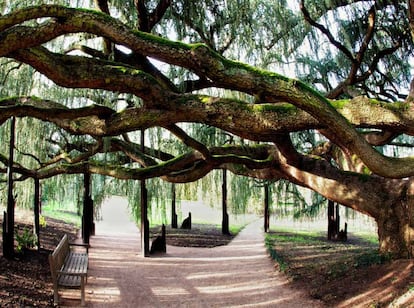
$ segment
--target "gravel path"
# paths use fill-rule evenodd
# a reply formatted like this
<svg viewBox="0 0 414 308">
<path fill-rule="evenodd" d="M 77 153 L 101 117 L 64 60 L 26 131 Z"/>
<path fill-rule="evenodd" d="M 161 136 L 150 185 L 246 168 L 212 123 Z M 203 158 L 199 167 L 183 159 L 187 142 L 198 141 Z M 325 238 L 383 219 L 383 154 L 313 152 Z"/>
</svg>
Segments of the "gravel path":
<svg viewBox="0 0 414 308">
<path fill-rule="evenodd" d="M 103 214 L 105 220 L 96 224 L 96 235 L 91 238 L 90 261 L 90 273 L 86 287 L 86 300 L 89 307 L 287 307 L 323 307 L 320 303 L 312 300 L 299 290 L 293 290 L 284 276 L 275 270 L 273 264 L 265 250 L 261 228 L 261 221 L 256 221 L 248 225 L 229 245 L 213 248 L 188 248 L 167 246 L 167 254 L 143 259 L 140 253 L 140 239 L 139 232 L 133 223 L 127 220 L 125 215 L 119 215 L 119 208 L 108 207 Z M 71 301 L 67 299 L 66 305 L 71 306 Z M 79 294 L 75 293 L 73 298 L 79 298 Z M 79 304 L 79 299 L 72 302 Z"/>
</svg>

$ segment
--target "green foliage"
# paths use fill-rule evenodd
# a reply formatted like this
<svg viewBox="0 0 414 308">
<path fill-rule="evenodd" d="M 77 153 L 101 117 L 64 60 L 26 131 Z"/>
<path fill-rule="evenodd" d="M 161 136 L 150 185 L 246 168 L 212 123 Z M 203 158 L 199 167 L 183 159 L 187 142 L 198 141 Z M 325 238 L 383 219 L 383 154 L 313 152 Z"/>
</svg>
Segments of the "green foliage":
<svg viewBox="0 0 414 308">
<path fill-rule="evenodd" d="M 77 203 L 69 200 L 65 200 L 67 201 L 63 203 L 53 201 L 49 201 L 42 206 L 42 216 L 46 223 L 45 217 L 49 217 L 71 223 L 78 227 L 82 226 L 81 225 L 81 218 L 78 212 Z"/>
<path fill-rule="evenodd" d="M 39 223 L 40 227 L 45 228 L 47 226 L 47 222 L 45 217 L 42 215 L 40 215 L 39 219 Z"/>
<path fill-rule="evenodd" d="M 363 253 L 363 254 L 356 256 L 355 260 L 354 261 L 354 267 L 358 268 L 361 267 L 366 267 L 372 265 L 379 264 L 383 264 L 391 261 L 393 257 L 389 254 L 381 254 L 376 250 L 371 250 L 373 251 Z"/>
<path fill-rule="evenodd" d="M 16 231 L 15 235 L 17 243 L 16 251 L 20 253 L 21 252 L 25 249 L 29 249 L 35 247 L 37 243 L 37 235 L 32 232 L 34 231 L 28 228 L 26 226 L 21 233 Z"/>
</svg>

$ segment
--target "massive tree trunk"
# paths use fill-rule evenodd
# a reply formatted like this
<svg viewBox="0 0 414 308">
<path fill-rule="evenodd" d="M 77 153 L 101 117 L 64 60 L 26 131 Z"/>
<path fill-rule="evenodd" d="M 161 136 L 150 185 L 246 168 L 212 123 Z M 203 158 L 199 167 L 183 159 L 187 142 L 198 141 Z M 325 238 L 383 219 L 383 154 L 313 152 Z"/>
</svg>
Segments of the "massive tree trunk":
<svg viewBox="0 0 414 308">
<path fill-rule="evenodd" d="M 404 205 L 400 203 L 393 208 L 389 208 L 388 211 L 384 211 L 384 214 L 375 218 L 378 225 L 379 247 L 380 253 L 389 254 L 396 258 L 412 258 L 414 251 L 414 226 L 411 220 L 413 219 L 414 215 L 413 208 L 409 209 Z M 411 219 L 406 218 L 410 215 Z"/>
<path fill-rule="evenodd" d="M 393 257 L 406 258 L 412 258 L 414 253 L 414 197 L 413 180 L 411 179 L 408 183 L 400 188 L 393 188 L 398 192 L 394 194 L 390 190 L 390 196 L 394 196 L 389 200 L 391 201 L 388 205 L 388 200 L 384 200 L 384 202 L 379 208 L 378 214 L 374 217 L 378 226 L 378 233 L 380 245 L 380 252 L 385 253 L 390 253 Z"/>
</svg>

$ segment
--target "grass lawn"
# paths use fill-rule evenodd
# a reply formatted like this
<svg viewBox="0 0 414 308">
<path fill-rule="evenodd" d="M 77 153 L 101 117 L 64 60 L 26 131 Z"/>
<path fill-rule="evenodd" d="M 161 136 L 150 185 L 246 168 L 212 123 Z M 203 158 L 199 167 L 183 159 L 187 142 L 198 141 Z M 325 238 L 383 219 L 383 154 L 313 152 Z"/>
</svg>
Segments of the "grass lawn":
<svg viewBox="0 0 414 308">
<path fill-rule="evenodd" d="M 298 231 L 284 227 L 282 228 L 275 228 L 265 236 L 265 244 L 271 257 L 276 261 L 276 267 L 286 274 L 295 287 L 306 289 L 311 296 L 321 300 L 329 306 L 340 307 L 383 307 L 393 302 L 401 295 L 409 291 L 413 286 L 414 273 L 406 270 L 412 265 L 410 261 L 391 261 L 389 257 L 378 254 L 378 241 L 375 234 L 365 232 L 348 234 L 348 242 L 335 242 L 327 240 L 326 232 L 316 231 Z M 360 299 L 363 303 L 357 302 L 360 294 L 371 294 Z"/>
</svg>

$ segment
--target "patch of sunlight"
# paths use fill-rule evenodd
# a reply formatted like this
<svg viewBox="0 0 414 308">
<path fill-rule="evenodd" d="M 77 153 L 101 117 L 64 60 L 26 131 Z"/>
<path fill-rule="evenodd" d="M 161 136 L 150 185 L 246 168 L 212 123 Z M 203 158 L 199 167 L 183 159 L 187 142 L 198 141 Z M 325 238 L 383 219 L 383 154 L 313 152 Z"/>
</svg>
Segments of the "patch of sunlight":
<svg viewBox="0 0 414 308">
<path fill-rule="evenodd" d="M 254 271 L 255 275 L 257 273 L 262 273 L 263 277 L 268 273 L 268 270 L 259 270 L 255 269 L 251 270 L 243 268 L 238 271 L 232 270 L 228 272 L 198 272 L 187 275 L 186 279 L 189 280 L 204 280 L 229 277 L 235 277 L 233 276 L 239 277 L 239 279 L 245 278 L 246 277 L 250 277 L 250 276 Z"/>
<path fill-rule="evenodd" d="M 152 290 L 153 294 L 157 296 L 171 296 L 184 295 L 188 295 L 191 293 L 189 292 L 183 288 L 179 287 L 153 287 Z"/>
<path fill-rule="evenodd" d="M 374 293 L 377 298 L 381 298 L 383 300 L 387 300 L 387 298 L 389 299 L 392 295 L 392 290 L 389 288 L 372 288 L 374 289 L 369 289 L 368 291 L 360 293 L 360 294 L 342 302 L 341 303 L 341 307 L 351 307 L 356 306 L 356 304 L 363 306 L 363 305 L 367 307 L 371 306 L 375 301 L 370 299 L 374 298 Z"/>
<path fill-rule="evenodd" d="M 214 273 L 210 272 L 208 273 L 196 273 L 189 275 L 185 278 L 189 279 L 187 280 L 203 279 L 215 278 L 222 277 L 234 276 L 235 274 L 234 272 L 222 273 L 212 272 Z"/>
<path fill-rule="evenodd" d="M 121 299 L 121 294 L 120 290 L 116 287 L 105 287 L 101 288 L 98 288 L 94 289 L 92 293 L 89 295 L 92 299 L 92 302 L 97 303 L 112 303 L 119 302 Z"/>
<path fill-rule="evenodd" d="M 204 287 L 199 287 L 195 288 L 201 293 L 208 294 L 221 294 L 237 292 L 249 292 L 260 289 L 269 289 L 275 287 L 275 281 L 270 279 L 264 279 L 253 283 L 250 281 L 244 283 L 240 283 L 221 285 L 212 286 Z"/>
<path fill-rule="evenodd" d="M 104 277 L 99 278 L 91 277 L 91 278 L 87 286 L 87 300 L 91 299 L 92 302 L 101 303 L 113 303 L 121 301 L 121 292 L 117 285 L 116 281 L 111 278 L 102 278 Z"/>
<path fill-rule="evenodd" d="M 407 291 L 407 292 L 400 296 L 390 304 L 390 307 L 410 307 L 409 304 L 412 303 L 410 304 L 414 303 L 414 289 L 411 289 Z"/>
<path fill-rule="evenodd" d="M 217 262 L 221 263 L 226 261 L 249 260 L 258 260 L 263 259 L 263 255 L 261 254 L 256 254 L 258 255 L 243 256 L 223 257 L 193 257 L 185 258 L 186 261 L 193 261 L 200 262 L 213 263 Z M 167 260 L 170 261 L 175 261 L 180 262 L 184 258 L 178 257 L 171 257 Z M 169 265 L 168 262 L 167 265 Z"/>
</svg>

